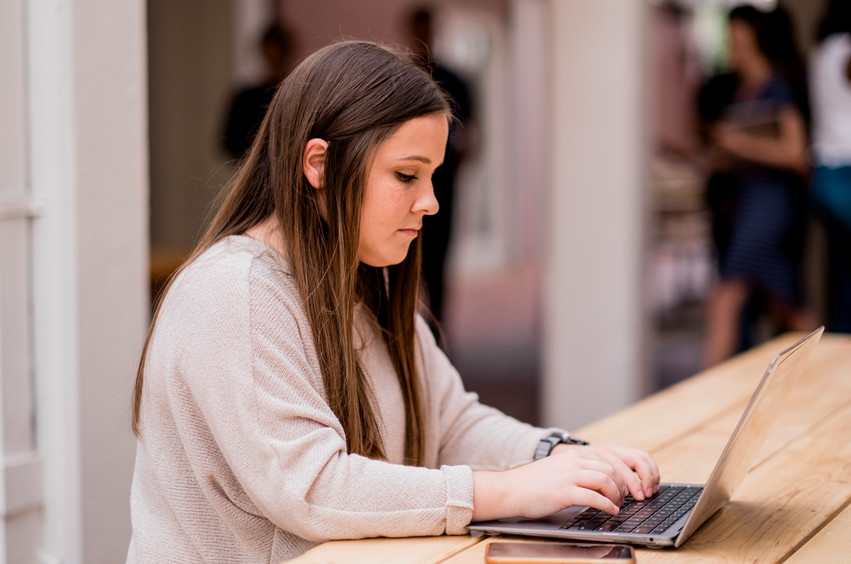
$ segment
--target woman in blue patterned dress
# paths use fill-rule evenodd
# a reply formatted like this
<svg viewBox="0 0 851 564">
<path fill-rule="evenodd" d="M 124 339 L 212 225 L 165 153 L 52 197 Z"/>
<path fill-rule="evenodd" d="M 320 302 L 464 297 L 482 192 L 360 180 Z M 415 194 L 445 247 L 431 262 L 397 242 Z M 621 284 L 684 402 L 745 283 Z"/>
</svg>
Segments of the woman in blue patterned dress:
<svg viewBox="0 0 851 564">
<path fill-rule="evenodd" d="M 779 9 L 766 13 L 748 5 L 731 10 L 729 17 L 730 56 L 737 81 L 736 88 L 719 121 L 712 129 L 712 140 L 734 183 L 734 208 L 727 249 L 720 263 L 719 280 L 710 292 L 708 304 L 704 365 L 710 366 L 736 353 L 741 315 L 748 300 L 754 295 L 762 296 L 783 329 L 806 330 L 818 324 L 805 307 L 801 262 L 806 224 L 806 176 L 809 171 L 805 85 L 801 66 L 795 50 L 788 16 Z"/>
</svg>

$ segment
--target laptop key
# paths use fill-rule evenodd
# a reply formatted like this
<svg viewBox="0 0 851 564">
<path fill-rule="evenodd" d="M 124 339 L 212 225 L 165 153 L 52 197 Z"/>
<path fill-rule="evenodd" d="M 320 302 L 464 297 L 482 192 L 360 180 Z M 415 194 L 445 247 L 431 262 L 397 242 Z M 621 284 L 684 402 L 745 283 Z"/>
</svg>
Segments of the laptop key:
<svg viewBox="0 0 851 564">
<path fill-rule="evenodd" d="M 610 532 L 614 531 L 623 521 L 617 521 L 610 519 L 602 524 L 597 530 L 601 531 Z"/>
<path fill-rule="evenodd" d="M 678 520 L 694 507 L 699 496 L 696 492 L 695 494 L 668 517 L 654 528 L 650 533 L 659 533 L 664 531 Z"/>
<path fill-rule="evenodd" d="M 607 521 L 604 517 L 600 519 L 596 519 L 586 522 L 583 527 L 584 530 L 597 530 Z"/>
</svg>

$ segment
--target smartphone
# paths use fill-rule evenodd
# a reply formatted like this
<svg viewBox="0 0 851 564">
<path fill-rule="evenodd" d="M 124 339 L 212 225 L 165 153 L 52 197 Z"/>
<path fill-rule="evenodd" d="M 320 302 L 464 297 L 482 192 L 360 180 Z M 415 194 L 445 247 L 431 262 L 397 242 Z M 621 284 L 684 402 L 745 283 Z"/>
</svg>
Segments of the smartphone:
<svg viewBox="0 0 851 564">
<path fill-rule="evenodd" d="M 486 546 L 485 562 L 489 564 L 536 564 L 540 563 L 559 564 L 635 564 L 635 554 L 633 549 L 630 545 L 616 544 L 557 542 L 492 542 Z"/>
</svg>

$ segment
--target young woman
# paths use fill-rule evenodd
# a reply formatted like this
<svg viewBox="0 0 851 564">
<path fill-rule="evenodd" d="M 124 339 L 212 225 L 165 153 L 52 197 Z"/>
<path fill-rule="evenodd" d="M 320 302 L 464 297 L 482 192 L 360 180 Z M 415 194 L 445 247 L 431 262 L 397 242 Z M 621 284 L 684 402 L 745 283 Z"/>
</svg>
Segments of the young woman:
<svg viewBox="0 0 851 564">
<path fill-rule="evenodd" d="M 749 299 L 756 294 L 766 300 L 786 330 L 810 330 L 818 324 L 804 304 L 801 257 L 806 226 L 806 176 L 809 170 L 806 116 L 806 87 L 801 63 L 795 50 L 790 21 L 780 7 L 767 14 L 751 6 L 740 6 L 729 13 L 730 57 L 735 72 L 732 99 L 725 101 L 720 121 L 712 129 L 711 134 L 733 192 L 733 209 L 720 265 L 720 279 L 709 294 L 704 365 L 711 366 L 733 355 L 739 341 L 742 314 Z"/>
<path fill-rule="evenodd" d="M 442 161 L 450 117 L 446 97 L 425 72 L 400 55 L 368 42 L 343 42 L 322 49 L 304 61 L 282 84 L 218 213 L 198 247 L 168 287 L 152 323 L 138 371 L 132 420 L 139 444 L 132 494 L 133 535 L 127 561 L 275 562 L 294 557 L 324 540 L 361 537 L 463 534 L 469 521 L 516 515 L 541 516 L 577 503 L 615 513 L 627 491 L 640 500 L 657 491 L 658 469 L 647 453 L 625 448 L 542 443 L 553 431 L 525 425 L 481 404 L 468 392 L 418 314 L 419 232 L 423 217 L 439 210 L 430 178 Z"/>
</svg>

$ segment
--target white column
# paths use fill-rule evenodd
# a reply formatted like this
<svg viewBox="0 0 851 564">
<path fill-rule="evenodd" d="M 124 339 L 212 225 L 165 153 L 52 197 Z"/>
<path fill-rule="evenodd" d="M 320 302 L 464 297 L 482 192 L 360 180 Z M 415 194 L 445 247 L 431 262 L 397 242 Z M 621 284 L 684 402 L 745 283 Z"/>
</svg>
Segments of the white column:
<svg viewBox="0 0 851 564">
<path fill-rule="evenodd" d="M 31 342 L 32 321 L 30 314 L 31 291 L 30 250 L 30 228 L 40 206 L 32 196 L 27 182 L 25 77 L 26 73 L 25 13 L 24 0 L 8 0 L 0 4 L 0 133 L 0 563 L 28 562 L 33 560 L 41 532 L 40 520 L 43 497 L 41 476 L 42 460 L 36 449 L 35 431 L 32 424 L 34 411 Z"/>
<path fill-rule="evenodd" d="M 32 243 L 34 346 L 38 448 L 44 462 L 44 504 L 39 556 L 41 562 L 117 562 L 125 560 L 130 534 L 129 491 L 136 443 L 129 428 L 130 399 L 136 364 L 148 318 L 147 232 L 148 198 L 146 51 L 145 1 L 141 0 L 29 0 L 27 4 L 29 173 L 33 193 L 42 209 L 33 224 Z"/>
<path fill-rule="evenodd" d="M 644 51 L 647 2 L 614 0 L 549 0 L 550 73 L 552 83 L 547 250 L 545 264 L 542 414 L 544 424 L 575 428 L 628 405 L 643 393 L 647 376 L 645 341 L 648 325 L 643 306 L 644 261 L 647 218 L 645 96 L 648 66 Z"/>
</svg>

